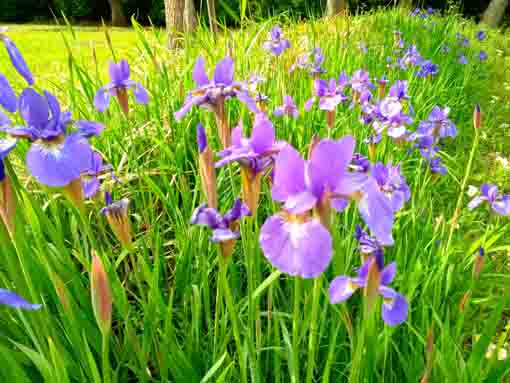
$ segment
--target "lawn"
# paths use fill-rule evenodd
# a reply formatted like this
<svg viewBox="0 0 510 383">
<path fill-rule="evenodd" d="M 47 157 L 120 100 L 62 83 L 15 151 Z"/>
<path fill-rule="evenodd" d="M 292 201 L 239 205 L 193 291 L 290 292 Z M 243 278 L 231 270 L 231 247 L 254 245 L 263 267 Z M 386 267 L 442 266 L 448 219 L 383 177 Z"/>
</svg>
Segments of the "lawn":
<svg viewBox="0 0 510 383">
<path fill-rule="evenodd" d="M 181 50 L 167 51 L 164 31 L 142 28 L 105 30 L 101 27 L 11 26 L 8 35 L 21 50 L 35 78 L 35 89 L 53 91 L 75 120 L 86 119 L 104 124 L 104 132 L 88 140 L 115 172 L 101 174 L 100 192 L 81 206 L 66 197 L 66 188 L 48 187 L 28 164 L 34 144 L 21 139 L 5 163 L 17 200 L 13 235 L 2 229 L 0 286 L 43 306 L 34 312 L 2 307 L 0 353 L 5 362 L 0 381 L 29 382 L 418 382 L 474 382 L 500 382 L 509 376 L 508 360 L 499 360 L 508 347 L 510 227 L 506 216 L 495 213 L 487 203 L 470 211 L 471 190 L 485 183 L 497 184 L 502 193 L 508 193 L 510 144 L 510 38 L 504 31 L 490 30 L 452 15 L 412 16 L 399 8 L 358 16 L 301 22 L 284 19 L 249 24 L 242 30 L 225 32 L 215 40 L 205 29 L 186 37 Z M 398 165 L 403 176 L 381 195 L 363 186 L 342 213 L 331 213 L 325 208 L 331 187 L 328 183 L 319 203 L 309 201 L 310 193 L 281 197 L 299 189 L 299 178 L 310 183 L 287 148 L 271 142 L 272 176 L 267 168 L 256 177 L 235 162 L 216 170 L 218 210 L 224 214 L 239 196 L 249 203 L 260 179 L 261 194 L 250 215 L 239 222 L 240 236 L 231 253 L 210 240 L 211 230 L 191 224 L 194 210 L 208 199 L 200 183 L 207 154 L 197 152 L 197 124 L 202 122 L 212 152 L 222 149 L 215 113 L 194 106 L 181 120 L 174 117 L 195 85 L 192 74 L 197 58 L 203 56 L 208 74 L 229 53 L 235 62 L 235 80 L 249 79 L 253 73 L 265 78 L 257 90 L 268 95 L 267 110 L 278 140 L 291 144 L 303 156 L 332 147 L 315 165 L 326 179 L 340 162 L 333 159 L 350 151 L 334 140 L 353 135 L 355 151 L 375 162 Z M 449 117 L 457 131 L 435 139 L 445 174 L 436 173 L 412 141 L 391 138 L 386 129 L 376 146 L 364 142 L 375 130 L 368 118 L 384 119 L 368 112 L 398 79 L 407 81 L 409 99 L 402 97 L 396 106 L 413 120 L 403 123 L 413 133 L 436 106 L 449 108 Z M 339 275 L 354 276 L 363 263 L 354 233 L 358 224 L 384 242 L 389 215 L 394 217 L 392 232 L 394 243 L 384 245 L 384 264 L 397 263 L 397 273 L 391 285 L 408 303 L 407 315 L 396 325 L 380 314 L 403 303 L 381 287 L 386 299 L 374 299 L 373 292 L 389 279 L 379 277 L 378 257 L 368 257 L 368 282 L 355 281 L 343 290 L 367 284 L 344 303 L 330 295 L 330 284 Z M 352 79 L 334 113 L 326 113 L 316 102 L 308 111 L 305 105 L 312 95 L 314 80 L 307 69 L 290 70 L 300 56 L 319 46 L 324 56 L 322 79 L 337 78 L 343 70 Z M 126 58 L 131 65 L 131 77 L 148 89 L 149 104 L 139 104 L 130 95 L 127 117 L 113 96 L 108 109 L 99 113 L 94 106 L 95 92 L 108 82 L 108 61 Z M 246 134 L 259 124 L 239 94 L 226 101 L 224 119 L 232 129 L 241 119 Z M 114 200 L 129 199 L 128 215 L 119 215 L 117 225 L 131 225 L 132 241 L 102 214 L 104 191 L 112 192 Z M 280 23 L 291 47 L 277 57 L 262 48 L 271 27 Z M 360 68 L 370 73 L 372 98 L 362 107 L 362 92 L 355 94 L 352 76 Z M 26 85 L 1 49 L 0 67 L 18 94 Z M 293 96 L 299 117 L 272 115 L 287 94 Z M 419 74 L 426 59 L 438 66 L 426 76 Z M 477 131 L 473 126 L 473 112 L 480 103 L 481 125 Z M 387 208 L 392 193 L 403 199 L 398 208 Z M 270 140 L 271 131 L 266 122 L 258 141 Z M 106 285 L 110 285 L 113 308 L 110 322 Z M 364 203 L 372 204 L 375 214 L 362 215 Z M 65 173 L 58 166 L 48 170 L 58 179 Z M 409 59 L 404 67 L 397 67 L 397 56 Z M 382 92 L 378 80 L 385 76 L 389 82 Z M 11 114 L 12 123 L 24 124 L 20 116 Z M 487 32 L 484 40 L 475 38 L 480 28 Z M 372 194 L 384 202 L 365 202 Z M 409 186 L 409 199 L 404 195 L 402 183 Z M 288 219 L 279 229 L 273 222 Z M 222 222 L 223 235 L 232 234 Z M 277 216 L 285 202 L 286 213 Z M 480 60 L 481 49 L 489 58 Z M 325 140 L 309 149 L 317 139 Z"/>
</svg>

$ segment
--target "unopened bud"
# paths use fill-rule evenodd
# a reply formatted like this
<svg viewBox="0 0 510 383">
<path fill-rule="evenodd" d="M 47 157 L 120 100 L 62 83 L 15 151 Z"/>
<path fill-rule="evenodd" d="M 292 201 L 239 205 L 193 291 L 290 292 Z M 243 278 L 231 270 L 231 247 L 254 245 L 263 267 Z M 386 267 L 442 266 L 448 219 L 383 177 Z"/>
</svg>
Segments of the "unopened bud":
<svg viewBox="0 0 510 383">
<path fill-rule="evenodd" d="M 103 335 L 104 336 L 108 335 L 111 329 L 112 305 L 112 296 L 107 273 L 105 272 L 103 264 L 100 258 L 93 252 L 91 270 L 91 288 L 92 304 L 97 323 Z"/>
<path fill-rule="evenodd" d="M 14 233 L 15 225 L 15 215 L 17 203 L 12 187 L 12 184 L 8 176 L 5 175 L 3 179 L 0 182 L 0 215 L 7 230 L 10 236 L 13 237 Z"/>
<path fill-rule="evenodd" d="M 473 122 L 475 130 L 476 129 L 480 129 L 481 127 L 481 111 L 480 106 L 481 105 L 477 104 L 474 109 L 473 118 Z"/>
<path fill-rule="evenodd" d="M 262 172 L 254 173 L 251 168 L 243 166 L 241 168 L 241 183 L 242 187 L 243 199 L 253 215 L 255 215 L 257 210 L 260 196 L 261 188 Z"/>
</svg>

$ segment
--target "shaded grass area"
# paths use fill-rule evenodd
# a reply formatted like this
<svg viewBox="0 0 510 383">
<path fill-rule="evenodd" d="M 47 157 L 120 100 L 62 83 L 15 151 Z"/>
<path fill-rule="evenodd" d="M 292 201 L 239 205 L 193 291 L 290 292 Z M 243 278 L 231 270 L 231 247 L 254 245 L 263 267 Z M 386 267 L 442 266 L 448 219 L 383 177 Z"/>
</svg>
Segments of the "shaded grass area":
<svg viewBox="0 0 510 383">
<path fill-rule="evenodd" d="M 448 253 L 445 246 L 473 138 L 472 113 L 474 104 L 480 102 L 484 113 L 481 151 L 476 154 L 475 169 L 468 182 L 497 181 L 504 187 L 508 172 L 486 160 L 495 150 L 508 156 L 510 141 L 501 124 L 508 120 L 508 93 L 502 84 L 508 81 L 508 37 L 492 30 L 487 41 L 477 42 L 472 38 L 479 27 L 452 17 L 423 21 L 396 10 L 356 17 L 288 25 L 285 31 L 293 46 L 280 60 L 271 59 L 259 48 L 271 23 L 248 26 L 245 31 L 229 33 L 215 41 L 205 30 L 187 38 L 182 52 L 166 52 L 160 30 L 110 31 L 114 55 L 131 60 L 133 76 L 149 88 L 152 102 L 146 107 L 133 105 L 129 119 L 124 118 L 115 102 L 106 114 L 98 114 L 92 107 L 93 92 L 107 80 L 106 62 L 113 56 L 102 31 L 96 28 L 59 29 L 35 27 L 14 27 L 11 34 L 36 74 L 37 87 L 53 89 L 76 116 L 104 122 L 107 130 L 92 142 L 114 166 L 123 184 L 116 187 L 115 197 L 129 196 L 137 243 L 133 254 L 119 247 L 98 211 L 102 201 L 92 201 L 83 217 L 58 194 L 42 189 L 26 176 L 20 160 L 12 162 L 19 176 L 20 222 L 24 227 L 14 246 L 3 240 L 1 247 L 5 261 L 0 281 L 46 307 L 39 313 L 2 312 L 0 354 L 10 362 L 0 373 L 1 381 L 102 382 L 101 337 L 94 320 L 88 293 L 90 252 L 93 247 L 102 256 L 111 279 L 114 298 L 114 321 L 109 357 L 113 382 L 199 382 L 204 376 L 219 382 L 241 382 L 240 361 L 246 363 L 251 382 L 302 382 L 308 371 L 310 335 L 316 338 L 314 378 L 323 382 L 352 381 L 353 371 L 362 371 L 367 381 L 403 382 L 419 381 L 424 371 L 427 334 L 434 328 L 435 351 L 430 381 L 461 382 L 497 381 L 506 371 L 498 362 L 483 360 L 488 341 L 507 342 L 509 226 L 503 218 L 489 218 L 485 212 L 468 212 L 464 207 Z M 319 313 L 315 319 L 310 309 L 314 290 L 312 281 L 302 281 L 275 274 L 258 248 L 258 229 L 276 209 L 265 182 L 258 216 L 242 224 L 242 237 L 230 262 L 228 275 L 240 325 L 243 351 L 239 354 L 218 279 L 218 256 L 205 231 L 188 225 L 192 210 L 203 200 L 196 167 L 195 125 L 203 121 L 214 148 L 219 148 L 213 115 L 198 109 L 179 124 L 171 117 L 183 102 L 185 91 L 193 88 L 191 69 L 198 54 L 204 55 L 210 67 L 227 53 L 227 39 L 232 41 L 237 80 L 258 72 L 268 79 L 261 90 L 270 96 L 269 111 L 280 104 L 283 95 L 292 94 L 301 110 L 311 93 L 311 78 L 305 73 L 287 73 L 297 56 L 313 46 L 321 46 L 326 57 L 326 78 L 363 68 L 375 76 L 409 80 L 416 123 L 426 117 L 434 105 L 448 105 L 460 135 L 442 148 L 442 157 L 450 172 L 444 177 L 430 176 L 419 156 L 386 140 L 378 147 L 377 160 L 400 162 L 412 191 L 412 199 L 398 215 L 394 231 L 396 245 L 386 251 L 387 261 L 398 261 L 399 274 L 394 287 L 408 297 L 411 309 L 408 322 L 393 330 L 376 320 L 365 348 L 371 358 L 360 358 L 361 299 L 331 307 L 326 298 L 327 282 L 339 274 L 350 274 L 360 263 L 352 233 L 355 224 L 360 222 L 354 206 L 333 219 L 334 254 L 332 265 L 319 281 Z M 328 133 L 324 115 L 316 109 L 295 120 L 273 118 L 278 136 L 304 152 L 313 135 L 336 137 L 351 133 L 357 138 L 357 151 L 368 154 L 363 141 L 370 131 L 358 121 L 359 110 L 341 106 L 334 129 Z M 416 44 L 423 56 L 441 67 L 434 79 L 417 79 L 412 72 L 388 70 L 386 58 L 393 55 L 393 30 L 400 29 L 407 44 Z M 219 171 L 220 208 L 225 212 L 240 189 L 237 166 Z M 488 255 L 480 282 L 471 281 L 472 258 L 482 243 Z M 231 126 L 241 117 L 248 127 L 252 118 L 235 100 L 227 104 Z M 467 49 L 457 47 L 455 32 L 466 34 L 472 41 Z M 0 66 L 20 89 L 21 83 L 9 70 L 3 50 Z M 475 58 L 481 48 L 487 51 L 490 60 L 480 64 Z M 458 306 L 468 290 L 472 295 L 462 311 Z M 468 66 L 457 63 L 460 52 L 469 56 Z M 22 159 L 27 146 L 21 143 L 16 154 Z M 440 52 L 444 43 L 451 47 L 450 55 Z M 359 43 L 367 44 L 368 53 L 359 50 Z M 64 40 L 71 47 L 71 61 Z"/>
</svg>

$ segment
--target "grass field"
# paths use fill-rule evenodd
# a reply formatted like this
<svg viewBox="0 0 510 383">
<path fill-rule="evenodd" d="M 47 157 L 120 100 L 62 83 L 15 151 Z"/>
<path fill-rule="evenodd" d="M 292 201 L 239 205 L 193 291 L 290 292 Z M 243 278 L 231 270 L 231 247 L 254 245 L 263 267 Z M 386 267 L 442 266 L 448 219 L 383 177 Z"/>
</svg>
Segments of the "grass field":
<svg viewBox="0 0 510 383">
<path fill-rule="evenodd" d="M 186 38 L 182 51 L 166 51 L 163 31 L 147 29 L 109 30 L 110 45 L 102 28 L 78 27 L 12 26 L 9 35 L 22 52 L 35 77 L 37 90 L 49 89 L 75 118 L 102 122 L 106 129 L 90 142 L 114 168 L 120 184 L 106 178 L 101 190 L 113 190 L 115 199 L 128 198 L 134 246 L 122 247 L 99 211 L 104 205 L 102 198 L 88 201 L 84 210 L 75 209 L 60 191 L 41 186 L 27 173 L 24 158 L 30 144 L 21 140 L 6 164 L 18 198 L 17 229 L 12 240 L 4 231 L 1 247 L 0 287 L 11 289 L 44 307 L 29 312 L 2 307 L 0 353 L 5 362 L 0 381 L 20 382 L 418 382 L 426 374 L 429 382 L 503 382 L 510 372 L 508 360 L 498 360 L 496 353 L 507 346 L 510 328 L 509 275 L 510 250 L 508 217 L 492 215 L 487 209 L 468 210 L 467 186 L 494 183 L 509 193 L 510 157 L 510 41 L 508 33 L 491 29 L 483 42 L 474 38 L 479 26 L 454 16 L 421 18 L 409 16 L 406 10 L 385 10 L 362 16 L 296 23 L 286 20 L 272 20 L 220 36 L 216 41 L 204 30 Z M 339 274 L 351 275 L 361 262 L 354 235 L 355 224 L 364 224 L 354 204 L 332 218 L 333 257 L 328 269 L 317 279 L 291 277 L 270 266 L 259 245 L 259 232 L 266 219 L 280 209 L 271 198 L 270 184 L 264 180 L 257 214 L 241 222 L 241 236 L 226 266 L 207 230 L 189 224 L 194 209 L 206 200 L 201 188 L 196 143 L 196 125 L 203 122 L 213 151 L 221 149 L 213 113 L 196 107 L 180 122 L 172 116 L 182 106 L 186 93 L 195 87 L 191 74 L 198 55 L 204 56 L 208 73 L 227 53 L 230 41 L 236 80 L 246 79 L 255 72 L 267 78 L 260 90 L 269 96 L 268 111 L 282 104 L 282 95 L 292 95 L 300 111 L 299 119 L 272 117 L 277 136 L 305 154 L 313 136 L 339 138 L 350 133 L 356 140 L 356 151 L 368 156 L 368 146 L 362 142 L 372 129 L 359 121 L 359 108 L 339 105 L 333 129 L 327 127 L 325 114 L 316 107 L 305 113 L 302 107 L 312 94 L 312 79 L 306 71 L 288 72 L 298 56 L 314 46 L 323 48 L 325 79 L 364 68 L 374 79 L 386 75 L 390 82 L 407 79 L 414 113 L 411 131 L 426 118 L 435 105 L 448 106 L 459 133 L 455 139 L 446 139 L 439 152 L 448 171 L 445 175 L 431 174 L 416 151 L 409 153 L 410 144 L 396 145 L 387 137 L 377 146 L 376 161 L 400 163 L 412 197 L 396 215 L 393 230 L 395 245 L 385 248 L 386 263 L 396 261 L 399 271 L 392 286 L 409 301 L 409 318 L 397 327 L 386 326 L 378 314 L 364 312 L 363 293 L 338 306 L 328 303 L 328 285 Z M 108 62 L 113 56 L 129 60 L 133 78 L 147 88 L 151 101 L 145 106 L 131 102 L 129 118 L 124 116 L 115 98 L 104 114 L 94 110 L 94 93 L 108 81 Z M 113 296 L 113 315 L 110 334 L 102 334 L 94 316 L 90 291 L 91 250 L 96 250 L 106 269 Z M 437 76 L 418 78 L 415 70 L 388 69 L 387 57 L 394 57 L 394 31 L 399 29 L 406 44 L 416 44 L 422 56 L 440 66 Z M 217 171 L 219 210 L 224 213 L 241 192 L 239 165 L 230 165 Z M 292 47 L 275 59 L 261 48 L 270 28 L 279 21 Z M 236 100 L 229 100 L 225 109 L 231 127 L 241 118 L 246 129 L 252 126 L 249 110 Z M 0 68 L 19 93 L 24 85 L 1 49 Z M 485 264 L 478 280 L 471 276 L 480 245 L 485 249 Z M 477 141 L 473 125 L 473 108 L 479 102 L 483 121 Z M 456 37 L 457 31 L 470 39 L 469 47 L 462 47 Z M 485 354 L 491 342 L 499 348 L 490 359 Z M 476 59 L 481 49 L 488 53 L 486 62 Z M 459 53 L 468 57 L 466 66 L 458 62 Z"/>
</svg>

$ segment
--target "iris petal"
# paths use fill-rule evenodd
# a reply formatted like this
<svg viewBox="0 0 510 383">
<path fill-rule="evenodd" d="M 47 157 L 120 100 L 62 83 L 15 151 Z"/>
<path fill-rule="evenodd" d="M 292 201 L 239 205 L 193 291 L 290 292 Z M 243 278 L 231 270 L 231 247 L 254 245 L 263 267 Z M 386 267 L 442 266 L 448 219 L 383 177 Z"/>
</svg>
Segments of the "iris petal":
<svg viewBox="0 0 510 383">
<path fill-rule="evenodd" d="M 281 271 L 293 276 L 300 276 L 304 278 L 315 278 L 325 271 L 331 261 L 332 255 L 332 239 L 327 229 L 316 220 L 305 222 L 286 222 L 280 215 L 273 215 L 262 225 L 259 242 L 265 256 L 272 265 Z"/>
</svg>

